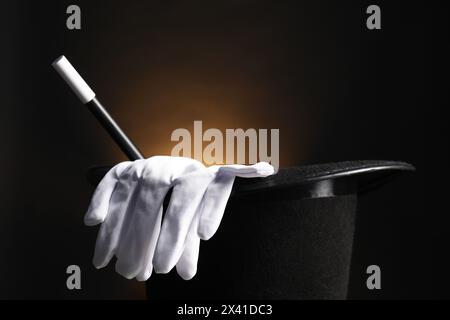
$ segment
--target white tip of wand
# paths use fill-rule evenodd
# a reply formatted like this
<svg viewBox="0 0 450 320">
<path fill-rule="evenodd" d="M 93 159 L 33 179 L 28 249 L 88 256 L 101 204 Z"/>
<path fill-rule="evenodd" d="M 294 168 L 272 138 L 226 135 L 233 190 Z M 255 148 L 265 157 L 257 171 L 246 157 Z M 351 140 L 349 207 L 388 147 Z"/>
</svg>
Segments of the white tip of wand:
<svg viewBox="0 0 450 320">
<path fill-rule="evenodd" d="M 55 69 L 71 88 L 75 93 L 84 105 L 95 97 L 95 94 L 83 79 L 66 58 L 63 54 L 53 62 L 52 65 Z"/>
</svg>

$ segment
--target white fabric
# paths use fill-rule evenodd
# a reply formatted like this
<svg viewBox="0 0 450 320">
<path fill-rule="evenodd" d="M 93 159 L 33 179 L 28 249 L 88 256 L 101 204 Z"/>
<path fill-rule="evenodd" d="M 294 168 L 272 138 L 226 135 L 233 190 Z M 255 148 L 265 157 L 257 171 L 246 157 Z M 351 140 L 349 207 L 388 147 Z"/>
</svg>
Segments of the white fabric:
<svg viewBox="0 0 450 320">
<path fill-rule="evenodd" d="M 101 224 L 96 243 L 93 263 L 96 268 L 104 268 L 115 254 L 117 258 L 116 271 L 128 279 L 135 278 L 140 281 L 145 281 L 151 276 L 153 268 L 157 273 L 167 273 L 175 266 L 178 273 L 185 280 L 191 279 L 196 274 L 200 243 L 200 239 L 207 240 L 213 236 L 219 227 L 236 176 L 243 177 L 264 177 L 274 173 L 274 169 L 270 164 L 263 162 L 248 166 L 239 165 L 212 166 L 207 168 L 201 163 L 195 160 L 181 157 L 157 156 L 148 159 L 124 162 L 115 166 L 109 171 L 98 185 L 84 219 L 85 224 L 91 226 Z M 173 188 L 168 208 L 162 222 L 163 204 L 164 196 Z"/>
</svg>

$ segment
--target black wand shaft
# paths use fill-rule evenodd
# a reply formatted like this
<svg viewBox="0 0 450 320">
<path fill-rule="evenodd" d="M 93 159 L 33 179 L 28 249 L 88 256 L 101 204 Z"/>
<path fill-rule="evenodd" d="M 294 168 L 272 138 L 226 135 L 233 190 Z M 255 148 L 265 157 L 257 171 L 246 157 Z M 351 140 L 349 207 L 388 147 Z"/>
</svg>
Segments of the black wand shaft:
<svg viewBox="0 0 450 320">
<path fill-rule="evenodd" d="M 86 105 L 105 130 L 106 130 L 115 142 L 126 155 L 130 160 L 134 160 L 143 159 L 144 157 L 138 149 L 134 144 L 122 130 L 112 117 L 100 103 L 97 98 L 93 98 L 93 99 L 86 104 Z"/>
</svg>

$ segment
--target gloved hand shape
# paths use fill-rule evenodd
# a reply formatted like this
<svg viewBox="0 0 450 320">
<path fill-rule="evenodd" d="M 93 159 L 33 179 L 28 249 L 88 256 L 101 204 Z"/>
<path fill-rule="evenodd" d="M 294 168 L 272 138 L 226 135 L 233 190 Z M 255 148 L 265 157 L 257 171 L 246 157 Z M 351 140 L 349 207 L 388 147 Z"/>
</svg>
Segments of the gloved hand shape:
<svg viewBox="0 0 450 320">
<path fill-rule="evenodd" d="M 179 275 L 184 279 L 189 280 L 196 274 L 200 243 L 200 239 L 207 240 L 213 236 L 219 226 L 236 176 L 243 177 L 264 177 L 274 173 L 274 169 L 270 164 L 262 162 L 249 166 L 239 165 L 212 166 L 207 168 L 201 163 L 195 160 L 181 157 L 157 156 L 148 159 L 124 162 L 113 167 L 105 176 L 98 186 L 94 194 L 84 220 L 86 225 L 101 225 L 97 238 L 93 261 L 94 267 L 104 268 L 115 254 L 117 258 L 116 271 L 128 279 L 135 278 L 140 281 L 145 281 L 151 276 L 153 268 L 158 273 L 168 273 L 175 265 Z M 163 201 L 170 188 L 173 188 L 169 204 L 162 222 Z"/>
</svg>

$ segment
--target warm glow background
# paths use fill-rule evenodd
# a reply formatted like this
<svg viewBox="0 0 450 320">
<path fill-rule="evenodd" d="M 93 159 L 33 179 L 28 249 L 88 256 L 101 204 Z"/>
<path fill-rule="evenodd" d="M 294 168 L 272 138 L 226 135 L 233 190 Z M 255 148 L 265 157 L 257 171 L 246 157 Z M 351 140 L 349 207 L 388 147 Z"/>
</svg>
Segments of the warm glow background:
<svg viewBox="0 0 450 320">
<path fill-rule="evenodd" d="M 292 23 L 296 23 L 295 19 L 285 21 L 283 14 L 289 14 L 289 6 L 275 6 L 277 12 L 263 11 L 254 16 L 254 7 L 248 3 L 229 2 L 202 4 L 203 11 L 186 3 L 175 6 L 161 6 L 159 13 L 150 10 L 148 16 L 138 21 L 126 13 L 138 8 L 126 8 L 120 12 L 120 24 L 116 23 L 119 17 L 115 12 L 102 15 L 102 24 L 96 28 L 96 46 L 100 52 L 108 52 L 108 58 L 93 59 L 95 72 L 99 78 L 95 83 L 98 95 L 105 103 L 117 120 L 147 156 L 170 153 L 174 143 L 170 142 L 170 133 L 177 128 L 192 128 L 194 120 L 202 120 L 204 130 L 212 127 L 224 130 L 228 128 L 280 128 L 280 157 L 281 167 L 301 164 L 309 153 L 308 146 L 315 131 L 320 129 L 321 123 L 315 123 L 325 100 L 319 92 L 311 92 L 310 87 L 314 81 L 308 73 L 312 71 L 308 61 L 314 53 L 294 46 L 288 41 L 291 36 L 295 42 L 307 40 L 309 36 L 305 33 L 292 34 Z M 116 147 L 109 145 L 107 149 L 111 156 L 120 159 Z"/>
</svg>

